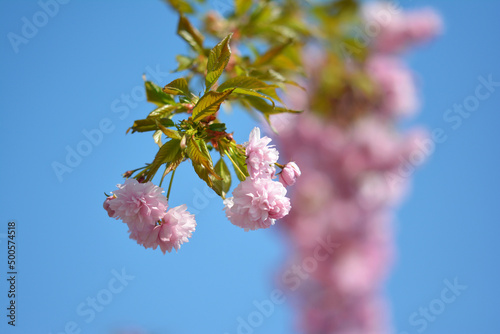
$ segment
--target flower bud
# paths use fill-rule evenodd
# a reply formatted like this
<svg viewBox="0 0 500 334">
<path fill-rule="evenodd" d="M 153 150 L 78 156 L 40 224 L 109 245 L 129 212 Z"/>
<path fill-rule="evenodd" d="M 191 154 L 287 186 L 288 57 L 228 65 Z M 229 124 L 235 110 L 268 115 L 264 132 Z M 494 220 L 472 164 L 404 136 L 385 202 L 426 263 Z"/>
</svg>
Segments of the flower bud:
<svg viewBox="0 0 500 334">
<path fill-rule="evenodd" d="M 285 187 L 289 186 L 294 185 L 297 179 L 301 174 L 301 172 L 299 168 L 295 162 L 288 162 L 290 163 L 286 164 L 282 171 L 279 175 L 279 180 Z"/>
<path fill-rule="evenodd" d="M 124 178 L 128 178 L 131 177 L 134 171 L 130 170 L 122 174 Z"/>
<path fill-rule="evenodd" d="M 110 202 L 116 197 L 112 196 L 108 196 L 110 197 L 107 197 L 103 204 L 103 208 L 107 211 L 109 217 L 114 218 L 116 217 L 116 215 L 115 211 L 110 208 Z"/>
<path fill-rule="evenodd" d="M 184 135 L 181 140 L 180 143 L 180 147 L 181 149 L 185 149 L 187 146 L 187 139 L 185 135 Z"/>
</svg>

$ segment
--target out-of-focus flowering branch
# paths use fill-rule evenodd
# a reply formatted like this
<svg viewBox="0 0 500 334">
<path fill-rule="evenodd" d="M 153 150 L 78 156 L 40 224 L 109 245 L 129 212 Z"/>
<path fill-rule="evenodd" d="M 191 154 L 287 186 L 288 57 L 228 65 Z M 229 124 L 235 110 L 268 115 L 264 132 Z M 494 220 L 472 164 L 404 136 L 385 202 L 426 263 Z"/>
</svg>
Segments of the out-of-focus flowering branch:
<svg viewBox="0 0 500 334">
<path fill-rule="evenodd" d="M 303 83 L 309 94 L 298 91 L 290 97 L 293 107 L 305 109 L 305 113 L 295 118 L 281 116 L 274 120 L 280 127 L 279 146 L 282 154 L 300 164 L 302 174 L 291 197 L 291 203 L 294 209 L 280 225 L 289 238 L 292 251 L 290 261 L 293 267 L 312 257 L 319 241 L 327 234 L 338 247 L 325 261 L 318 262 L 316 267 L 307 271 L 309 278 L 295 294 L 301 331 L 308 334 L 391 333 L 382 287 L 393 258 L 392 211 L 406 190 L 410 175 L 404 171 L 422 163 L 426 157 L 424 132 L 417 129 L 404 134 L 396 128 L 397 121 L 416 112 L 418 105 L 414 76 L 400 57 L 400 52 L 428 40 L 440 32 L 440 20 L 434 12 L 427 10 L 407 13 L 389 3 L 368 4 L 354 11 L 358 19 L 354 19 L 346 30 L 354 39 L 337 39 L 334 31 L 341 33 L 334 22 L 329 24 L 326 9 L 317 13 L 324 24 L 326 36 L 334 37 L 313 46 L 314 61 L 310 61 L 312 52 L 304 54 L 308 77 Z M 284 284 L 293 283 L 295 277 L 291 276 Z"/>
</svg>

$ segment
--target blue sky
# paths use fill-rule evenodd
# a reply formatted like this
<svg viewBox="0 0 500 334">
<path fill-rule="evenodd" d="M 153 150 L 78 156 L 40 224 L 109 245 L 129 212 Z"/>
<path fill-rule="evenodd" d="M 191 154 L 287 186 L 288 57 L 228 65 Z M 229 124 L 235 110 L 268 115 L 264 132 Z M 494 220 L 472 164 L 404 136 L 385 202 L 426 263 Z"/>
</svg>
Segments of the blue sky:
<svg viewBox="0 0 500 334">
<path fill-rule="evenodd" d="M 143 98 L 142 73 L 162 85 L 176 77 L 168 72 L 175 67 L 175 55 L 187 49 L 175 34 L 177 18 L 161 1 L 71 1 L 51 9 L 53 16 L 40 16 L 41 6 L 35 1 L 0 1 L 1 94 L 0 98 L 2 155 L 0 174 L 4 190 L 0 195 L 0 333 L 69 333 L 78 329 L 83 333 L 106 333 L 129 326 L 157 333 L 237 333 L 237 317 L 247 317 L 255 308 L 253 301 L 268 299 L 273 288 L 273 280 L 286 255 L 283 240 L 272 229 L 248 234 L 230 224 L 223 216 L 221 201 L 205 190 L 205 186 L 185 164 L 176 175 L 170 205 L 186 204 L 197 215 L 198 227 L 191 241 L 174 255 L 143 249 L 127 238 L 126 226 L 108 218 L 102 209 L 103 191 L 112 191 L 125 170 L 137 167 L 150 160 L 157 148 L 149 135 L 124 135 L 131 123 L 153 109 Z M 432 5 L 443 15 L 446 27 L 443 37 L 425 48 L 418 49 L 407 58 L 412 68 L 418 73 L 424 102 L 422 113 L 410 124 L 421 124 L 432 130 L 441 128 L 447 139 L 437 145 L 432 158 L 414 174 L 413 193 L 397 212 L 396 233 L 399 255 L 387 288 L 397 333 L 473 333 L 500 333 L 497 258 L 499 251 L 499 179 L 500 160 L 498 156 L 500 87 L 491 85 L 489 93 L 466 117 L 446 111 L 458 104 L 471 103 L 481 79 L 500 81 L 498 26 L 499 1 L 402 1 L 406 7 Z M 17 328 L 6 325 L 6 241 L 7 221 L 17 221 L 18 265 Z M 288 305 L 279 305 L 254 333 L 293 333 L 293 315 Z M 442 290 L 455 280 L 466 289 L 436 317 L 422 324 L 421 308 L 438 305 Z M 229 127 L 236 129 L 236 139 L 241 143 L 255 124 L 248 116 L 240 114 L 228 118 Z M 54 162 L 65 163 L 69 151 L 80 149 L 88 155 L 72 161 L 72 169 L 58 178 L 52 167 Z M 23 34 L 23 19 L 40 22 L 37 31 L 24 30 L 26 40 L 15 47 L 9 42 L 8 33 Z M 105 302 L 94 310 L 89 306 L 95 298 Z M 223 10 L 226 2 L 211 1 L 212 5 Z M 85 146 L 86 135 L 93 134 L 93 144 Z"/>
</svg>

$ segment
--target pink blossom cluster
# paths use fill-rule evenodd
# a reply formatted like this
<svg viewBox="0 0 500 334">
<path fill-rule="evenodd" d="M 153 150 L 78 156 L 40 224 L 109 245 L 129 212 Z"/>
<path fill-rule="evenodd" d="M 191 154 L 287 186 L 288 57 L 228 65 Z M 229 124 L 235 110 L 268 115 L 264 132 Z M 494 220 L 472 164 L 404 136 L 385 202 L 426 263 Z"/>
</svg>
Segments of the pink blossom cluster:
<svg viewBox="0 0 500 334">
<path fill-rule="evenodd" d="M 403 136 L 392 130 L 382 117 L 372 117 L 361 120 L 351 127 L 343 128 L 331 123 L 325 123 L 310 114 L 305 114 L 286 131 L 281 134 L 281 152 L 296 160 L 301 166 L 302 174 L 290 199 L 294 209 L 283 221 L 282 227 L 288 237 L 293 250 L 292 261 L 300 265 L 305 258 L 314 258 L 318 267 L 307 273 L 309 278 L 302 284 L 298 298 L 304 333 L 386 333 L 384 302 L 380 295 L 380 288 L 392 259 L 391 210 L 405 193 L 407 181 L 404 169 L 415 154 L 425 155 L 418 150 L 422 137 L 418 131 Z M 319 241 L 327 237 L 340 246 L 325 259 L 316 259 L 315 250 Z"/>
<path fill-rule="evenodd" d="M 377 27 L 378 29 L 371 41 L 372 52 L 366 64 L 366 70 L 377 85 L 380 94 L 378 103 L 374 107 L 375 111 L 387 117 L 412 116 L 418 108 L 418 99 L 416 95 L 415 80 L 414 76 L 399 57 L 399 53 L 431 39 L 440 33 L 442 29 L 442 23 L 440 17 L 430 8 L 405 12 L 390 2 L 373 2 L 365 5 L 362 12 L 367 26 Z"/>
<path fill-rule="evenodd" d="M 285 187 L 293 185 L 300 174 L 300 168 L 293 162 L 285 165 L 279 176 L 280 182 L 274 180 L 276 169 L 275 165 L 280 155 L 274 146 L 270 145 L 271 139 L 268 137 L 260 137 L 260 129 L 256 127 L 250 132 L 249 141 L 245 144 L 246 150 L 246 162 L 249 176 L 236 187 L 233 191 L 233 197 L 227 198 L 224 202 L 226 215 L 232 224 L 244 228 L 245 231 L 267 228 L 275 224 L 275 221 L 284 217 L 290 212 L 291 207 L 289 198 L 286 195 L 287 191 Z"/>
<path fill-rule="evenodd" d="M 380 91 L 380 98 L 371 106 L 368 114 L 347 125 L 341 125 L 327 117 L 319 116 L 307 110 L 299 117 L 281 119 L 279 142 L 281 154 L 295 161 L 301 166 L 302 173 L 290 198 L 294 209 L 280 225 L 290 242 L 292 253 L 286 268 L 296 268 L 296 273 L 287 272 L 281 284 L 294 293 L 301 329 L 306 334 L 381 334 L 390 332 L 382 288 L 394 257 L 392 222 L 393 210 L 405 193 L 413 170 L 424 161 L 428 152 L 424 149 L 427 138 L 424 131 L 416 129 L 403 133 L 394 126 L 400 117 L 415 112 L 418 105 L 413 76 L 395 52 L 431 37 L 439 31 L 439 18 L 432 11 L 423 11 L 412 14 L 400 13 L 387 23 L 376 39 L 365 65 L 366 71 Z M 326 237 L 339 247 L 330 253 L 318 253 L 318 246 Z M 322 66 L 319 62 L 309 69 L 311 75 L 306 87 L 317 87 L 314 74 Z M 291 96 L 292 102 L 300 106 L 309 106 L 307 98 L 313 94 Z M 384 6 L 366 8 L 367 18 Z M 289 283 L 300 281 L 300 288 L 295 290 Z"/>
<path fill-rule="evenodd" d="M 379 92 L 379 99 L 377 103 L 374 107 L 375 111 L 387 117 L 412 116 L 418 108 L 417 90 L 415 86 L 415 79 L 413 74 L 404 64 L 402 60 L 392 55 L 380 54 L 374 54 L 368 60 L 366 64 L 366 70 L 368 74 L 377 85 Z"/>
<path fill-rule="evenodd" d="M 108 212 L 109 217 L 120 219 L 128 226 L 131 239 L 136 240 L 138 244 L 143 245 L 146 249 L 149 248 L 155 249 L 159 247 L 163 253 L 170 252 L 174 249 L 178 251 L 181 245 L 189 240 L 196 227 L 196 223 L 193 215 L 189 214 L 186 205 L 178 206 L 167 210 L 168 206 L 167 199 L 163 194 L 163 189 L 155 185 L 151 182 L 141 183 L 134 179 L 127 179 L 123 184 L 118 184 L 118 190 L 114 191 L 112 196 L 107 197 L 103 205 L 104 209 Z"/>
<path fill-rule="evenodd" d="M 432 8 L 427 8 L 410 11 L 404 11 L 394 3 L 389 1 L 376 1 L 367 4 L 363 7 L 362 14 L 364 20 L 367 26 L 377 27 L 377 31 L 372 41 L 372 47 L 376 52 L 387 53 L 398 53 L 406 50 L 416 45 L 421 44 L 433 38 L 442 31 L 442 22 L 440 17 Z"/>
</svg>

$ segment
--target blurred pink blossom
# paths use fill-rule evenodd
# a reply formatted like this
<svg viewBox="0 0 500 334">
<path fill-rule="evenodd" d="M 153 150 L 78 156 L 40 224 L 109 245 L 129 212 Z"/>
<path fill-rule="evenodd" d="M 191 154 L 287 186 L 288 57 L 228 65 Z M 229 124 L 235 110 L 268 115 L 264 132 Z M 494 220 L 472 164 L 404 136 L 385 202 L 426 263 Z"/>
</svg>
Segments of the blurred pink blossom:
<svg viewBox="0 0 500 334">
<path fill-rule="evenodd" d="M 368 59 L 366 66 L 367 72 L 375 83 L 379 89 L 380 97 L 380 103 L 376 108 L 380 113 L 389 116 L 408 116 L 414 114 L 418 107 L 418 103 L 413 75 L 407 67 L 398 59 L 391 56 L 379 55 L 375 55 Z"/>
<path fill-rule="evenodd" d="M 304 113 L 288 123 L 289 128 L 278 136 L 280 150 L 283 155 L 296 161 L 300 167 L 302 175 L 297 181 L 290 200 L 294 208 L 284 219 L 280 227 L 289 238 L 292 249 L 291 262 L 299 266 L 304 258 L 314 258 L 318 241 L 328 235 L 338 246 L 328 258 L 318 262 L 315 270 L 308 272 L 309 278 L 302 283 L 297 293 L 297 308 L 301 315 L 300 325 L 305 333 L 351 333 L 355 334 L 388 333 L 387 313 L 383 303 L 381 286 L 386 277 L 394 256 L 391 222 L 393 208 L 405 194 L 411 174 L 402 174 L 401 170 L 410 164 L 413 171 L 416 167 L 411 162 L 423 162 L 418 153 L 431 147 L 422 131 L 413 131 L 406 134 L 399 132 L 394 125 L 397 114 L 385 114 L 373 109 L 373 113 L 361 118 L 344 128 L 332 122 L 327 122 L 311 113 Z M 398 182 L 393 182 L 391 177 L 396 177 Z"/>
<path fill-rule="evenodd" d="M 398 8 L 393 3 L 386 1 L 367 3 L 363 8 L 363 17 L 366 24 L 371 26 L 378 25 L 378 33 L 374 37 L 372 45 L 375 51 L 386 53 L 395 53 L 403 51 L 413 46 L 427 41 L 439 34 L 442 30 L 442 22 L 440 16 L 433 10 L 429 8 L 405 12 Z"/>
</svg>

